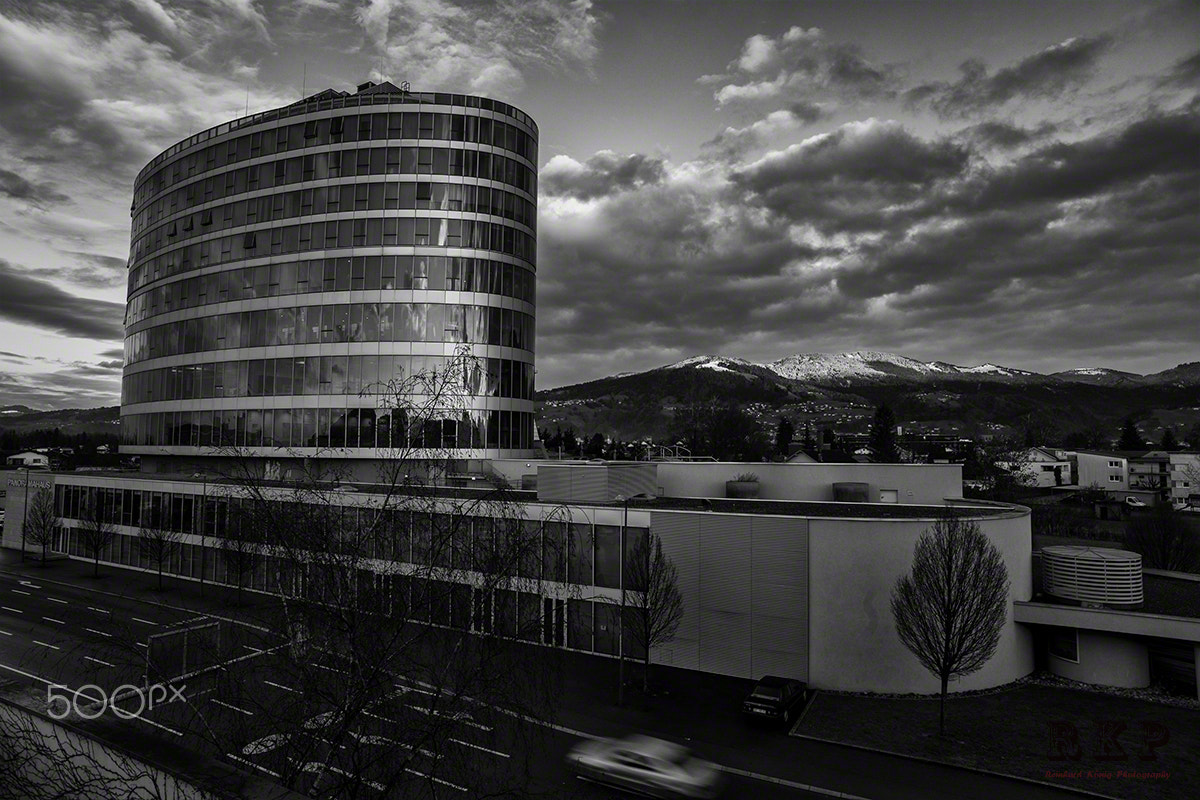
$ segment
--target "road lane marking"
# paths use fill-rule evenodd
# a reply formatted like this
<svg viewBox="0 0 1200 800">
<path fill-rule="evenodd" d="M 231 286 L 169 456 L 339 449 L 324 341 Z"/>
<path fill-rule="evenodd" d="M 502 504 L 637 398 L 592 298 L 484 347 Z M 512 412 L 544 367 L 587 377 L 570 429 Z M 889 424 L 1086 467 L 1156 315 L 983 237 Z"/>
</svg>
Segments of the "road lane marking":
<svg viewBox="0 0 1200 800">
<path fill-rule="evenodd" d="M 21 614 L 25 613 L 22 610 L 0 605 L 0 610 L 4 610 L 15 613 Z"/>
<path fill-rule="evenodd" d="M 89 628 L 85 628 L 85 631 L 98 635 L 111 638 L 112 634 L 94 629 Z"/>
<path fill-rule="evenodd" d="M 31 596 L 31 593 L 26 591 L 16 589 L 12 589 L 13 592 L 16 593 L 27 596 Z"/>
<path fill-rule="evenodd" d="M 42 619 L 51 622 L 61 625 L 65 625 L 66 623 L 64 621 L 53 618 L 48 617 L 43 615 Z"/>
<path fill-rule="evenodd" d="M 450 738 L 449 741 L 464 746 L 492 754 L 504 758 L 511 758 L 510 754 L 509 754 L 479 745 L 453 738 Z"/>
<path fill-rule="evenodd" d="M 396 687 L 406 692 L 410 691 L 432 696 L 437 696 L 436 692 L 418 688 L 407 686 L 403 684 L 395 684 Z"/>
<path fill-rule="evenodd" d="M 33 584 L 31 581 L 25 580 L 18 581 L 21 585 L 36 589 L 43 588 L 39 585 Z"/>
<path fill-rule="evenodd" d="M 52 597 L 47 596 L 45 599 L 54 602 L 66 605 L 70 605 L 67 601 Z"/>
<path fill-rule="evenodd" d="M 311 663 L 310 665 L 316 668 L 322 669 L 327 671 L 339 673 L 340 674 L 349 675 L 350 673 L 346 671 L 331 667 L 315 663 Z"/>
<path fill-rule="evenodd" d="M 339 768 L 333 765 L 326 765 L 327 769 L 348 778 L 354 779 L 358 777 Z M 386 790 L 385 786 L 377 782 L 369 780 L 364 780 L 365 783 L 377 791 L 382 792 Z"/>
<path fill-rule="evenodd" d="M 129 617 L 134 621 L 153 626 L 157 626 L 159 623 L 136 617 Z"/>
<path fill-rule="evenodd" d="M 275 687 L 285 691 L 295 693 L 299 693 L 299 691 L 295 689 L 264 679 L 264 683 Z"/>
<path fill-rule="evenodd" d="M 92 661 L 92 662 L 100 664 L 107 667 L 115 667 L 115 665 L 105 661 L 89 656 L 83 656 L 84 660 Z"/>
<path fill-rule="evenodd" d="M 0 634 L 8 636 L 12 636 L 13 634 L 9 632 L 2 630 L 0 630 Z"/>
<path fill-rule="evenodd" d="M 138 715 L 136 719 L 160 729 L 173 734 L 179 737 L 183 737 L 183 733 L 174 729 L 151 720 L 142 715 Z"/>
<path fill-rule="evenodd" d="M 55 645 L 43 642 L 39 640 L 32 640 L 34 644 L 37 644 L 51 649 L 60 650 L 60 647 Z"/>
<path fill-rule="evenodd" d="M 247 716 L 253 716 L 254 712 L 246 710 L 222 701 L 214 698 L 209 701 Z"/>
<path fill-rule="evenodd" d="M 258 765 L 251 761 L 227 752 L 226 756 L 231 759 L 239 763 L 249 766 L 273 777 L 277 779 L 281 779 L 281 775 L 264 767 Z"/>
<path fill-rule="evenodd" d="M 95 612 L 100 613 L 107 614 L 111 614 L 110 611 L 102 608 L 94 607 L 89 606 L 88 609 Z"/>
<path fill-rule="evenodd" d="M 414 769 L 406 767 L 405 771 L 423 778 L 431 780 L 437 783 L 442 784 L 462 792 L 470 791 L 466 788 L 442 779 L 426 774 Z"/>
<path fill-rule="evenodd" d="M 856 795 L 823 788 L 772 776 L 720 765 L 717 765 L 719 769 L 724 772 L 761 781 L 832 797 L 841 798 L 848 800 L 867 800 L 867 798 Z"/>
<path fill-rule="evenodd" d="M 257 648 L 247 645 L 243 645 L 243 648 L 247 649 L 257 654 L 260 654 L 266 651 L 262 650 L 264 649 Z"/>
</svg>

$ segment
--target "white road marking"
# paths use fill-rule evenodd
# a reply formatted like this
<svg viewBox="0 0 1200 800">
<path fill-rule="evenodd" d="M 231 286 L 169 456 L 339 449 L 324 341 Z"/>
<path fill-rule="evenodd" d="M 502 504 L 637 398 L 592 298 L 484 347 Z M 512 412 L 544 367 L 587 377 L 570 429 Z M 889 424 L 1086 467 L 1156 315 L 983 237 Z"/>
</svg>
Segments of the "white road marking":
<svg viewBox="0 0 1200 800">
<path fill-rule="evenodd" d="M 460 740 L 452 738 L 448 741 L 464 746 L 492 754 L 504 758 L 511 758 L 510 754 L 488 748 L 483 746 Z"/>
<path fill-rule="evenodd" d="M 51 622 L 61 625 L 65 625 L 66 623 L 64 621 L 53 618 L 48 617 L 43 615 L 42 619 Z"/>
<path fill-rule="evenodd" d="M 227 752 L 226 756 L 231 759 L 237 762 L 254 768 L 277 779 L 282 779 L 280 774 L 260 766 L 251 761 Z"/>
<path fill-rule="evenodd" d="M 34 644 L 37 644 L 51 649 L 60 650 L 58 646 L 40 641 L 41 640 L 32 640 Z"/>
<path fill-rule="evenodd" d="M 52 597 L 47 596 L 45 599 L 54 602 L 66 605 L 70 605 L 67 601 Z"/>
<path fill-rule="evenodd" d="M 0 606 L 0 610 L 4 610 L 15 613 L 21 614 L 25 613 L 21 610 L 5 606 Z"/>
<path fill-rule="evenodd" d="M 759 773 L 718 765 L 719 769 L 724 772 L 766 782 L 832 797 L 841 798 L 848 800 L 868 800 L 866 798 L 856 795 L 826 789 Z"/>
<path fill-rule="evenodd" d="M 449 782 L 407 767 L 406 766 L 405 771 L 423 778 L 431 780 L 437 783 L 442 784 L 462 792 L 468 792 L 467 788 Z"/>
<path fill-rule="evenodd" d="M 85 631 L 98 635 L 111 638 L 112 634 L 106 632 L 93 629 L 89 628 L 85 628 Z"/>
<path fill-rule="evenodd" d="M 405 692 L 411 691 L 431 696 L 436 696 L 437 693 L 428 690 L 411 687 L 401 684 L 395 684 L 395 686 Z"/>
<path fill-rule="evenodd" d="M 26 596 L 31 596 L 31 593 L 26 591 L 16 589 L 12 589 L 13 592 L 16 593 Z"/>
<path fill-rule="evenodd" d="M 92 661 L 92 662 L 100 664 L 107 667 L 115 667 L 115 665 L 105 661 L 89 656 L 83 656 L 84 660 Z"/>
<path fill-rule="evenodd" d="M 88 609 L 98 613 L 111 614 L 110 611 L 102 608 L 94 607 L 89 606 Z"/>
<path fill-rule="evenodd" d="M 328 671 L 344 674 L 348 675 L 349 673 L 343 670 L 315 663 L 311 663 L 311 666 Z"/>
<path fill-rule="evenodd" d="M 9 632 L 2 630 L 0 630 L 0 634 L 8 636 L 12 636 L 13 634 Z"/>
<path fill-rule="evenodd" d="M 295 689 L 264 679 L 264 683 L 275 687 L 285 691 L 295 693 L 299 693 L 299 691 Z"/>
<path fill-rule="evenodd" d="M 157 626 L 159 623 L 136 617 L 131 617 L 132 620 L 138 622 L 149 625 L 153 626 Z"/>
<path fill-rule="evenodd" d="M 348 778 L 355 778 L 356 776 L 344 771 L 333 765 L 326 765 L 327 769 Z M 366 783 L 377 791 L 385 791 L 386 787 L 377 782 L 367 780 Z"/>
<path fill-rule="evenodd" d="M 33 584 L 31 581 L 25 580 L 18 581 L 21 585 L 36 589 L 43 588 L 39 585 Z"/>
<path fill-rule="evenodd" d="M 10 666 L 4 664 L 0 664 L 0 668 L 5 669 L 23 676 L 27 678 L 42 682 L 50 686 L 60 687 L 62 685 L 55 682 Z M 98 699 L 92 697 L 86 693 L 78 690 L 76 693 L 93 703 L 98 702 Z"/>
<path fill-rule="evenodd" d="M 144 716 L 138 715 L 136 719 L 160 729 L 173 734 L 179 737 L 183 737 L 183 733 L 167 726 L 161 724 L 149 719 Z"/>
<path fill-rule="evenodd" d="M 142 647 L 143 648 L 147 648 L 149 647 L 148 643 L 142 642 L 135 642 L 136 646 Z"/>
<path fill-rule="evenodd" d="M 243 648 L 247 649 L 255 653 L 262 654 L 264 650 L 247 645 L 243 645 Z"/>
<path fill-rule="evenodd" d="M 214 698 L 209 701 L 247 716 L 253 716 L 254 712 L 246 710 L 224 702 Z"/>
</svg>

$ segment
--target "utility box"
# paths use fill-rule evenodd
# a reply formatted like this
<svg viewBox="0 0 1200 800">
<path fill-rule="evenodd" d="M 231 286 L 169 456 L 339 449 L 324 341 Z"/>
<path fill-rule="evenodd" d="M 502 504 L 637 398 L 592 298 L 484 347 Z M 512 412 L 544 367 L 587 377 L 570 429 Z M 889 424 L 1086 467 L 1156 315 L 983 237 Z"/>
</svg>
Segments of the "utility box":
<svg viewBox="0 0 1200 800">
<path fill-rule="evenodd" d="M 836 482 L 832 484 L 834 502 L 861 503 L 871 502 L 870 485 L 864 482 Z"/>
</svg>

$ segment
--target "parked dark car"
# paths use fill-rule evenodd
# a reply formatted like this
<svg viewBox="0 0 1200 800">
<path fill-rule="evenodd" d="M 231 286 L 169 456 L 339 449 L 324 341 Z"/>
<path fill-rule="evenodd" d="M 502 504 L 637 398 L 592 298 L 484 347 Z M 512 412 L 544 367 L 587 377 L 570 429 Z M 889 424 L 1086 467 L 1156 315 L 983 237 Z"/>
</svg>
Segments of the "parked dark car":
<svg viewBox="0 0 1200 800">
<path fill-rule="evenodd" d="M 748 718 L 780 722 L 787 724 L 796 718 L 806 698 L 806 684 L 802 682 L 775 676 L 765 676 L 760 680 L 751 693 L 743 702 L 743 712 Z"/>
</svg>

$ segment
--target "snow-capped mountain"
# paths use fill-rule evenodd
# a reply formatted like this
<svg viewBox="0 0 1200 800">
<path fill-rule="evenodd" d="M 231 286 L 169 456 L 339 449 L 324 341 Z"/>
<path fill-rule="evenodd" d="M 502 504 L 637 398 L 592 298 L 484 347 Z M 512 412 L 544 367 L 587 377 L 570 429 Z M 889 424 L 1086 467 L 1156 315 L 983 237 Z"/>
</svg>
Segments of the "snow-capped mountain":
<svg viewBox="0 0 1200 800">
<path fill-rule="evenodd" d="M 990 379 L 1014 379 L 1021 380 L 1040 377 L 1034 373 L 992 364 L 985 364 L 973 367 L 962 367 L 939 361 L 926 362 L 891 353 L 872 351 L 856 351 L 842 354 L 798 354 L 764 365 L 782 377 L 807 382 L 844 384 L 849 382 L 901 380 L 912 381 L 945 380 L 957 378 Z"/>
</svg>

